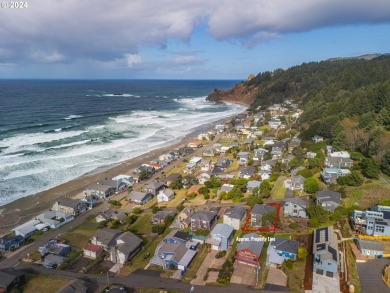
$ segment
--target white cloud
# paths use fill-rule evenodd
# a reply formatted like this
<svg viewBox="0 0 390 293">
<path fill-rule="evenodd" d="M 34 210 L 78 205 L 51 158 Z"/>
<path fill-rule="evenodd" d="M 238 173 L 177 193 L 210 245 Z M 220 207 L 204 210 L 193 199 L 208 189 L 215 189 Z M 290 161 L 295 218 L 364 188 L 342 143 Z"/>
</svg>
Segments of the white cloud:
<svg viewBox="0 0 390 293">
<path fill-rule="evenodd" d="M 239 42 L 249 47 L 287 33 L 305 31 L 328 26 L 389 22 L 390 18 L 390 1 L 386 0 L 243 0 L 188 0 L 184 1 L 172 0 L 147 1 L 143 0 L 124 1 L 120 0 L 103 1 L 87 0 L 70 0 L 64 1 L 40 0 L 33 3 L 26 9 L 2 10 L 0 20 L 0 52 L 8 52 L 0 55 L 0 62 L 61 62 L 65 60 L 75 60 L 88 59 L 109 62 L 120 60 L 125 56 L 127 65 L 131 67 L 141 63 L 143 58 L 136 54 L 128 54 L 128 52 L 139 52 L 140 48 L 151 47 L 166 47 L 167 41 L 173 39 L 188 43 L 196 25 L 202 24 L 207 26 L 209 34 L 217 39 Z M 191 62 L 188 57 L 178 57 L 177 62 Z M 30 48 L 36 48 L 32 55 Z"/>
<path fill-rule="evenodd" d="M 138 64 L 142 63 L 142 57 L 140 55 L 134 54 L 126 54 L 125 57 L 126 57 L 126 61 L 127 65 L 129 68 L 133 67 Z"/>
</svg>

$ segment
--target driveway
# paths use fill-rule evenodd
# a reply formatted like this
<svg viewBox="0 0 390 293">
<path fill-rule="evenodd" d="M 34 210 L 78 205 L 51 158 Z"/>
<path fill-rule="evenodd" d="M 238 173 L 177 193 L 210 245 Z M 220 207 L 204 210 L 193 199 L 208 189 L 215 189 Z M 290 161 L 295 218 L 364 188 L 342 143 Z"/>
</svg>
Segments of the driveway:
<svg viewBox="0 0 390 293">
<path fill-rule="evenodd" d="M 312 290 L 307 290 L 304 292 L 309 293 L 333 293 L 340 292 L 340 284 L 339 279 L 325 276 L 314 273 L 313 274 L 313 283 Z M 364 292 L 366 291 L 361 291 Z"/>
<path fill-rule="evenodd" d="M 268 284 L 281 286 L 286 287 L 287 285 L 287 275 L 281 270 L 273 267 L 269 267 L 269 271 L 267 277 L 266 283 Z"/>
<path fill-rule="evenodd" d="M 205 276 L 207 273 L 208 268 L 212 267 L 212 263 L 214 259 L 215 261 L 215 256 L 217 253 L 217 251 L 213 250 L 211 250 L 207 255 L 204 260 L 202 264 L 198 270 L 197 274 L 195 279 L 191 280 L 191 284 L 196 285 L 205 285 L 205 281 L 203 280 Z"/>
<path fill-rule="evenodd" d="M 235 262 L 234 265 L 234 269 L 230 282 L 232 283 L 244 285 L 255 286 L 256 284 L 256 268 L 252 266 L 246 265 L 241 263 Z"/>
<path fill-rule="evenodd" d="M 380 293 L 389 292 L 389 287 L 383 282 L 382 277 L 382 270 L 386 264 L 390 264 L 390 259 L 379 259 L 369 260 L 365 263 L 357 263 L 359 278 L 361 285 L 361 292 Z"/>
</svg>

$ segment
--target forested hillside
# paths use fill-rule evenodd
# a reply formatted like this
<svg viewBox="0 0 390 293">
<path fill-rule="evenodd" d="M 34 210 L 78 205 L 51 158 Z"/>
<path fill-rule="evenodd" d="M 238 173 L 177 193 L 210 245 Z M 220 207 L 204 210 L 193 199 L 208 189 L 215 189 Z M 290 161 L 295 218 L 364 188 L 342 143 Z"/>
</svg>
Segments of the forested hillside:
<svg viewBox="0 0 390 293">
<path fill-rule="evenodd" d="M 388 153 L 386 157 L 390 163 L 390 55 L 383 55 L 370 60 L 353 58 L 307 63 L 284 70 L 280 69 L 270 72 L 261 73 L 240 85 L 245 86 L 253 92 L 253 100 L 252 109 L 257 109 L 268 106 L 274 103 L 280 103 L 287 99 L 292 99 L 300 103 L 299 108 L 303 109 L 304 113 L 299 122 L 301 129 L 301 137 L 308 138 L 316 134 L 326 137 L 337 149 L 347 149 L 360 151 L 365 155 L 373 157 L 378 163 L 382 162 L 384 155 Z"/>
</svg>

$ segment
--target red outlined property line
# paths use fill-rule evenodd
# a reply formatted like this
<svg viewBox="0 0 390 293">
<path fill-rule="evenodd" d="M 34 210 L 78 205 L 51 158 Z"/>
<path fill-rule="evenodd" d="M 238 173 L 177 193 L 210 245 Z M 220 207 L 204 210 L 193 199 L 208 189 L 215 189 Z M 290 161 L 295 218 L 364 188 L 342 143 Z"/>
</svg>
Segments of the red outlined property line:
<svg viewBox="0 0 390 293">
<path fill-rule="evenodd" d="M 248 213 L 248 215 L 244 225 L 242 228 L 242 231 L 247 232 L 262 232 L 266 233 L 271 232 L 275 232 L 280 212 L 281 205 L 277 203 L 272 203 L 267 205 L 272 206 L 276 206 L 277 208 L 276 216 L 275 219 L 274 223 L 273 228 L 264 229 L 266 228 L 248 229 L 247 227 L 249 222 L 251 218 L 251 213 Z"/>
</svg>

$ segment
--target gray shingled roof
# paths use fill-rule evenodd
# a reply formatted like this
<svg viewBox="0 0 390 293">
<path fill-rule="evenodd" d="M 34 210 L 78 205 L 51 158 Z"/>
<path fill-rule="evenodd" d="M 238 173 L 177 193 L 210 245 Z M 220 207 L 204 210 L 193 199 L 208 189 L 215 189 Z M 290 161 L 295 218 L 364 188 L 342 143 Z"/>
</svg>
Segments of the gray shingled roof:
<svg viewBox="0 0 390 293">
<path fill-rule="evenodd" d="M 70 207 L 71 208 L 76 209 L 77 207 L 80 203 L 80 201 L 78 200 L 71 199 L 67 198 L 63 198 L 59 200 L 58 203 L 62 206 Z M 83 204 L 85 204 L 84 202 Z"/>
<path fill-rule="evenodd" d="M 304 200 L 298 197 L 291 197 L 293 198 L 288 198 L 283 201 L 286 202 L 290 202 L 299 206 L 306 208 L 307 206 L 307 202 Z"/>
<path fill-rule="evenodd" d="M 136 250 L 142 243 L 142 239 L 141 239 L 137 236 L 134 234 L 130 232 L 125 232 L 119 236 L 116 240 L 121 240 L 125 243 L 118 245 L 118 250 L 127 256 L 132 252 Z"/>
<path fill-rule="evenodd" d="M 144 200 L 144 197 L 149 193 L 137 191 L 133 190 L 134 191 L 131 191 L 128 197 L 130 200 L 137 201 L 142 201 L 143 198 Z"/>
<path fill-rule="evenodd" d="M 232 208 L 228 209 L 225 211 L 225 215 L 229 216 L 231 218 L 237 219 L 241 220 L 244 216 L 247 211 L 247 209 L 245 207 L 241 206 L 235 206 Z"/>
<path fill-rule="evenodd" d="M 257 234 L 255 233 L 251 233 L 241 236 L 243 238 L 248 238 L 249 241 L 243 241 L 238 243 L 236 250 L 239 251 L 247 249 L 254 253 L 255 255 L 259 257 L 261 254 L 262 248 L 263 250 L 264 242 L 262 241 L 250 241 L 252 237 L 253 238 L 257 238 L 261 237 Z"/>
<path fill-rule="evenodd" d="M 381 251 L 383 252 L 384 250 L 383 244 L 381 242 L 372 240 L 359 239 L 356 241 L 358 241 L 361 248 L 364 249 L 370 250 Z"/>
<path fill-rule="evenodd" d="M 213 220 L 216 215 L 216 213 L 215 212 L 207 211 L 196 211 L 191 217 L 191 219 L 199 220 L 203 221 L 207 221 L 209 222 Z"/>
<path fill-rule="evenodd" d="M 97 230 L 95 235 L 97 240 L 98 241 L 102 243 L 104 245 L 108 246 L 111 242 L 113 240 L 120 234 L 123 233 L 119 230 L 107 228 L 103 228 L 98 230 Z"/>
<path fill-rule="evenodd" d="M 299 245 L 298 241 L 291 240 L 282 238 L 275 237 L 275 241 L 271 241 L 270 245 L 275 246 L 276 251 L 277 250 L 295 254 L 299 253 L 298 252 Z"/>
<path fill-rule="evenodd" d="M 341 195 L 339 192 L 335 192 L 330 190 L 322 190 L 317 192 L 316 199 L 321 203 L 331 201 L 336 203 L 340 205 L 342 204 L 341 199 Z"/>
<path fill-rule="evenodd" d="M 277 210 L 276 209 L 276 207 L 274 206 L 265 205 L 255 204 L 252 209 L 251 212 L 251 214 L 261 215 L 265 213 L 266 213 Z"/>
</svg>

